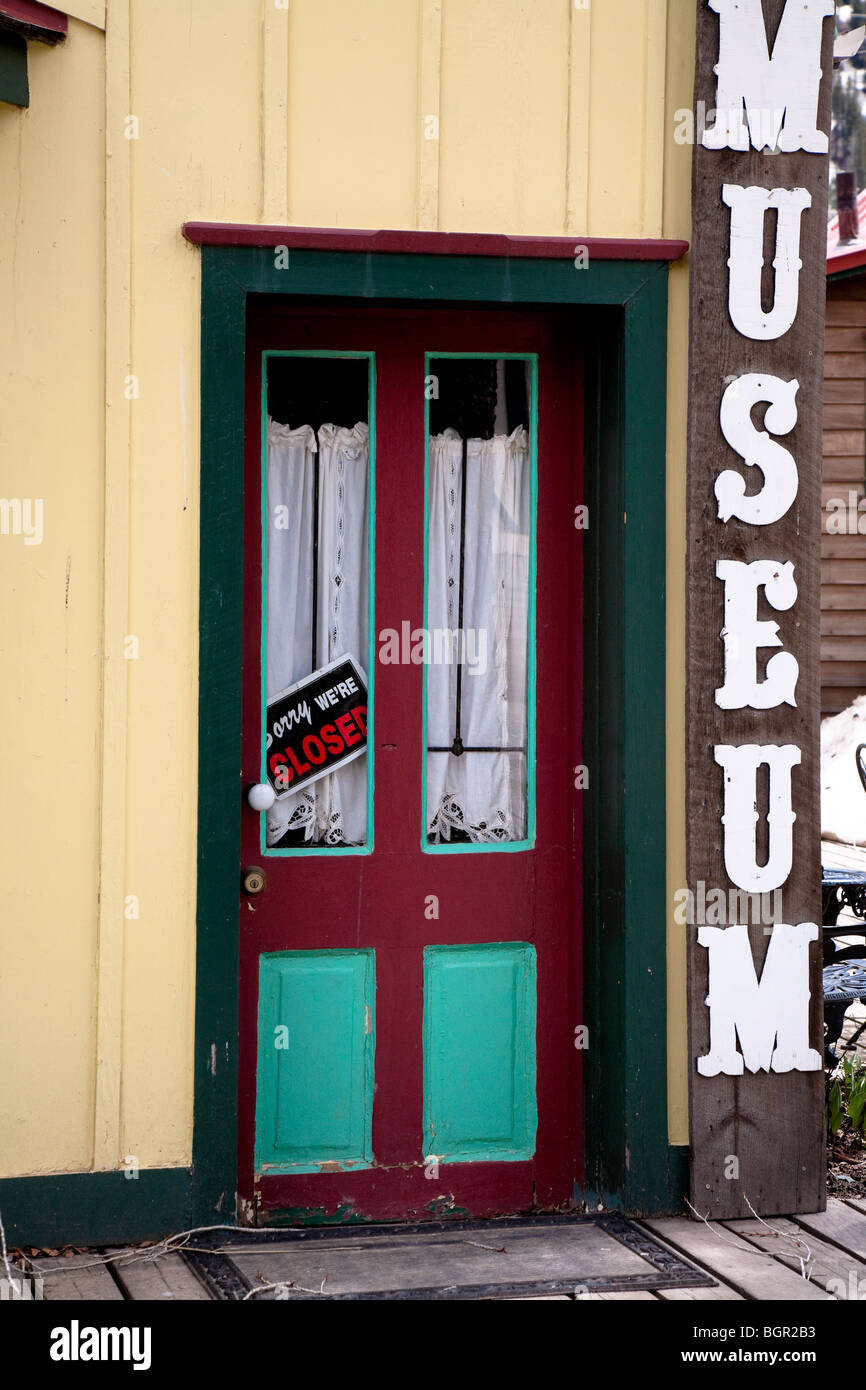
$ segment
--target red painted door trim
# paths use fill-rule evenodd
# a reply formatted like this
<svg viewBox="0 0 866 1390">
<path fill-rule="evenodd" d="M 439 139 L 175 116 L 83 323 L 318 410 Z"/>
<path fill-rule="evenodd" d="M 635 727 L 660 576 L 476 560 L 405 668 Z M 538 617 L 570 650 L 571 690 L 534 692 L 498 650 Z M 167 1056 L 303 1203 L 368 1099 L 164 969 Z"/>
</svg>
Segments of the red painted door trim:
<svg viewBox="0 0 866 1390">
<path fill-rule="evenodd" d="M 269 247 L 282 244 L 289 248 L 354 252 L 402 253 L 547 259 L 574 259 L 577 245 L 585 249 L 589 260 L 672 261 L 680 259 L 688 250 L 689 242 L 674 239 L 517 236 L 503 234 L 428 232 L 405 230 L 368 230 L 244 224 L 228 224 L 190 221 L 183 225 L 183 235 L 195 245 Z"/>
<path fill-rule="evenodd" d="M 37 0 L 0 0 L 0 22 L 9 20 L 9 25 L 24 35 L 50 43 L 55 43 L 64 38 L 68 31 L 68 19 L 66 14 Z"/>
</svg>

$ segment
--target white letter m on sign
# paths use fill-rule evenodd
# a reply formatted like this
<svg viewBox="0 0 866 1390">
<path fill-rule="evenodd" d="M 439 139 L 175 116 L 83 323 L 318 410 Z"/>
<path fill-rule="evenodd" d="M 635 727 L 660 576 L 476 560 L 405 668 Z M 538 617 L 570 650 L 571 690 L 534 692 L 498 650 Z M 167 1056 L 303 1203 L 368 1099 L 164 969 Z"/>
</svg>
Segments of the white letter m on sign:
<svg viewBox="0 0 866 1390">
<path fill-rule="evenodd" d="M 715 126 L 703 132 L 702 141 L 705 148 L 747 151 L 750 142 L 755 149 L 778 148 L 785 153 L 800 150 L 816 153 L 828 152 L 828 135 L 817 129 L 817 112 L 821 74 L 820 61 L 824 18 L 835 14 L 834 0 L 787 0 L 770 57 L 762 0 L 708 0 L 710 7 L 720 15 L 720 34 Z M 744 102 L 748 124 L 748 132 L 743 117 Z"/>
<path fill-rule="evenodd" d="M 821 1070 L 823 1063 L 820 1053 L 809 1047 L 809 942 L 818 939 L 819 927 L 811 922 L 794 925 L 778 924 L 773 928 L 760 981 L 756 974 L 746 925 L 703 927 L 698 929 L 698 943 L 709 952 L 709 983 L 710 1037 L 708 1054 L 697 1059 L 698 1072 L 703 1076 L 742 1075 L 745 1065 L 753 1074 L 759 1070 L 779 1072 Z M 743 1053 L 737 1051 L 737 1036 Z"/>
</svg>

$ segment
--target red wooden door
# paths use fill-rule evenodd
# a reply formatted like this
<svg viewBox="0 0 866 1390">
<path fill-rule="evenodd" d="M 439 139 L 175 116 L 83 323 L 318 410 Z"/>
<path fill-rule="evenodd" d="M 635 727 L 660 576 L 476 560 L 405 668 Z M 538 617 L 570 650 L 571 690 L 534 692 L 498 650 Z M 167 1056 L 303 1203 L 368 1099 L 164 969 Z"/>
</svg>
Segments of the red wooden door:
<svg viewBox="0 0 866 1390">
<path fill-rule="evenodd" d="M 250 324 L 247 357 L 243 788 L 262 780 L 265 684 L 282 679 L 268 662 L 294 641 L 299 653 L 290 678 L 324 665 L 323 630 L 352 538 L 369 546 L 371 645 L 352 654 L 369 677 L 369 714 L 340 726 L 355 736 L 370 718 L 370 741 L 352 776 L 373 779 L 365 829 L 339 832 L 331 845 L 310 824 L 269 845 L 262 813 L 242 808 L 242 870 L 263 869 L 264 891 L 241 891 L 240 1194 L 263 1220 L 276 1209 L 306 1218 L 414 1219 L 450 1213 L 485 1215 L 562 1206 L 580 1175 L 580 878 L 580 635 L 581 565 L 573 512 L 581 497 L 582 380 L 573 323 L 564 313 L 523 310 L 284 306 L 260 310 Z M 425 752 L 425 683 L 438 679 L 416 638 L 434 610 L 469 617 L 473 591 L 486 585 L 492 594 L 487 666 L 504 663 L 500 619 L 519 649 L 518 611 L 529 614 L 525 667 L 520 664 L 502 735 L 523 753 L 455 752 L 451 730 L 459 658 L 448 671 L 448 753 Z M 502 768 L 517 811 L 507 825 L 468 816 L 458 795 L 431 833 L 432 792 L 459 783 L 480 803 Z M 368 525 L 360 526 L 348 476 L 311 472 L 307 492 L 290 491 L 301 470 L 333 467 L 326 424 L 344 427 L 345 458 L 368 467 Z M 467 668 L 468 645 L 462 652 L 462 746 L 485 738 L 484 671 Z M 522 500 L 515 500 L 505 453 L 516 439 L 523 442 Z M 315 534 L 316 551 L 271 532 L 277 523 Z M 452 478 L 434 498 L 433 453 L 451 461 Z M 442 710 L 427 685 L 427 748 Z M 307 658 L 313 572 L 320 623 Z M 452 406 L 468 448 L 443 433 Z M 484 495 L 480 480 L 489 455 L 493 490 Z M 477 423 L 487 409 L 490 444 Z"/>
</svg>

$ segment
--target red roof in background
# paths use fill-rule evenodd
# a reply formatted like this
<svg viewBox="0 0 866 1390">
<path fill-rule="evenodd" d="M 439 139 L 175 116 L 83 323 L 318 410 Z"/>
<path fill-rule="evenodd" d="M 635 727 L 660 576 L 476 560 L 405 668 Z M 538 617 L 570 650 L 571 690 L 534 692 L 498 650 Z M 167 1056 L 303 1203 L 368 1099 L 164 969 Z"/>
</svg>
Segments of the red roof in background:
<svg viewBox="0 0 866 1390">
<path fill-rule="evenodd" d="M 827 235 L 827 275 L 832 274 L 866 265 L 866 188 L 858 196 L 857 204 L 860 233 L 860 239 L 856 242 L 840 246 L 838 241 L 839 229 L 838 215 L 834 215 L 828 224 Z"/>
</svg>

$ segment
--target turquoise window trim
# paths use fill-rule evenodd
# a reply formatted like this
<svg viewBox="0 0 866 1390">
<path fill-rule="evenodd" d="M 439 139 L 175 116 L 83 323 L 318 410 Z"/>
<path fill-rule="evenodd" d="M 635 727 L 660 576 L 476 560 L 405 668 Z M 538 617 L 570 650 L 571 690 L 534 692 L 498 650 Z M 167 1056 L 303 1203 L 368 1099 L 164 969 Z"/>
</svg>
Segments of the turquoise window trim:
<svg viewBox="0 0 866 1390">
<path fill-rule="evenodd" d="M 369 446 L 367 513 L 368 529 L 368 649 L 366 655 L 366 666 L 368 693 L 367 780 L 367 839 L 365 844 L 356 846 L 268 848 L 266 844 L 266 813 L 260 813 L 260 847 L 262 855 L 270 858 L 331 857 L 371 855 L 374 847 L 375 703 L 375 472 L 376 440 L 376 361 L 374 351 L 311 349 L 266 349 L 262 351 L 261 420 L 261 501 L 262 533 L 261 654 L 260 661 L 261 683 L 261 728 L 264 733 L 266 717 L 266 668 L 268 544 L 269 531 L 267 507 L 267 365 L 269 358 L 285 357 L 366 360 L 368 364 L 368 400 Z M 266 752 L 263 736 L 260 781 L 266 781 Z"/>
<path fill-rule="evenodd" d="M 430 363 L 435 359 L 480 360 L 515 360 L 528 362 L 530 366 L 530 536 L 527 719 L 527 835 L 523 840 L 499 843 L 469 844 L 430 844 L 427 839 L 427 827 L 428 697 L 426 673 L 423 682 L 422 719 L 422 781 L 421 848 L 424 853 L 439 855 L 446 854 L 522 852 L 534 848 L 536 833 L 536 656 L 537 541 L 537 448 L 538 354 L 523 352 L 478 352 L 426 351 L 425 356 L 425 380 L 430 376 Z M 424 557 L 424 624 L 426 629 L 428 608 L 429 544 L 429 428 L 430 402 L 425 391 Z"/>
</svg>

